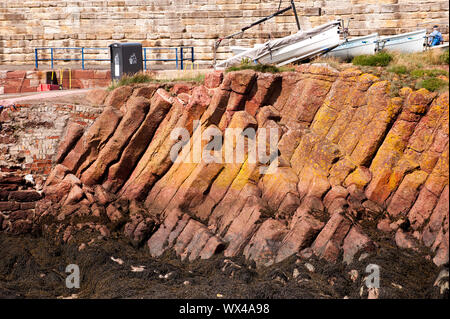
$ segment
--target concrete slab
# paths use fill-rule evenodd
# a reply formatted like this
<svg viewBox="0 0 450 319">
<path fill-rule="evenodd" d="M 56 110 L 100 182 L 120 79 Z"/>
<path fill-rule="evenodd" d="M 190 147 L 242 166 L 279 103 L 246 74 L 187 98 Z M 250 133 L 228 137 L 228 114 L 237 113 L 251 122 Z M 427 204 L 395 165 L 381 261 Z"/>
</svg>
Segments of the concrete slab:
<svg viewBox="0 0 450 319">
<path fill-rule="evenodd" d="M 69 97 L 73 95 L 78 95 L 87 93 L 90 89 L 79 89 L 75 90 L 61 90 L 31 93 L 13 94 L 0 96 L 1 100 L 0 101 L 0 105 L 5 106 L 13 105 L 14 104 L 25 103 L 36 100 L 46 100 L 54 98 Z"/>
</svg>

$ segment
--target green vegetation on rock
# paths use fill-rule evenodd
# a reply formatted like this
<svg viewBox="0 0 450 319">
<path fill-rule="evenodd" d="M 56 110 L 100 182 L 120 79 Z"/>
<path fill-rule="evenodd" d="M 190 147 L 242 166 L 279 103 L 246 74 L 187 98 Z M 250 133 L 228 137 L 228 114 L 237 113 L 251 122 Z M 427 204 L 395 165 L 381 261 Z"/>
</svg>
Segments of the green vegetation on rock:
<svg viewBox="0 0 450 319">
<path fill-rule="evenodd" d="M 442 63 L 445 64 L 449 64 L 449 50 L 445 50 L 439 58 Z"/>
<path fill-rule="evenodd" d="M 131 76 L 127 75 L 123 76 L 119 81 L 112 81 L 108 89 L 110 91 L 122 86 L 137 84 L 148 83 L 159 83 L 164 84 L 162 83 L 177 82 L 188 82 L 203 83 L 205 78 L 205 74 L 200 74 L 193 76 L 185 76 L 177 78 L 163 79 L 157 79 L 153 78 L 149 75 L 144 73 L 138 73 Z"/>
<path fill-rule="evenodd" d="M 227 68 L 225 72 L 227 73 L 229 72 L 245 70 L 253 70 L 257 72 L 266 73 L 278 73 L 285 72 L 294 71 L 296 70 L 292 67 L 288 67 L 286 66 L 282 67 L 278 67 L 273 65 L 267 64 L 254 64 L 248 59 L 243 59 L 240 65 Z"/>
<path fill-rule="evenodd" d="M 143 73 L 138 73 L 136 74 L 131 76 L 127 75 L 124 75 L 120 80 L 116 81 L 112 81 L 111 85 L 108 88 L 108 90 L 112 90 L 118 87 L 135 84 L 143 83 L 152 82 L 152 78 L 148 75 Z"/>
<path fill-rule="evenodd" d="M 391 67 L 387 70 L 390 72 L 398 74 L 407 74 L 408 72 L 408 70 L 406 66 L 402 65 L 395 65 Z"/>
<path fill-rule="evenodd" d="M 383 67 L 389 65 L 389 63 L 393 60 L 393 56 L 386 52 L 382 51 L 372 55 L 363 55 L 355 57 L 352 61 L 353 65 L 368 66 L 381 66 Z"/>
<path fill-rule="evenodd" d="M 411 76 L 415 78 L 420 78 L 425 76 L 432 77 L 436 77 L 441 75 L 448 76 L 448 72 L 444 70 L 440 69 L 415 69 L 410 72 Z"/>
<path fill-rule="evenodd" d="M 391 96 L 398 96 L 400 89 L 404 87 L 418 88 L 425 88 L 434 92 L 441 92 L 448 89 L 448 50 L 441 50 L 437 49 L 417 53 L 381 52 L 374 55 L 362 56 L 355 57 L 352 61 L 352 65 L 358 65 L 363 72 L 373 74 L 377 76 L 382 80 L 387 80 L 391 82 Z"/>
<path fill-rule="evenodd" d="M 432 77 L 421 80 L 416 85 L 416 89 L 424 88 L 428 90 L 433 92 L 438 91 L 445 88 L 448 90 L 448 81 L 445 81 L 439 78 Z"/>
</svg>

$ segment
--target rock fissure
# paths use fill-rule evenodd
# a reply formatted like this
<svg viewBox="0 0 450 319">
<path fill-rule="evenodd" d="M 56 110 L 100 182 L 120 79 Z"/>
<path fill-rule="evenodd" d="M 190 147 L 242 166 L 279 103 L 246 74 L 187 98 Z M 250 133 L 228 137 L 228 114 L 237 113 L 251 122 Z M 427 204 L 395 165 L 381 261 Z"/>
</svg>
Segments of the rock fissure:
<svg viewBox="0 0 450 319">
<path fill-rule="evenodd" d="M 437 266 L 448 264 L 448 205 L 443 204 L 448 195 L 448 128 L 444 125 L 448 119 L 448 92 L 437 96 L 425 90 L 407 91 L 399 98 L 390 98 L 388 82 L 353 69 L 339 72 L 324 65 L 311 64 L 298 67 L 296 71 L 279 74 L 260 74 L 251 70 L 208 74 L 204 85 L 173 85 L 166 88 L 140 86 L 116 88 L 103 100 L 108 105 L 94 123 L 87 128 L 70 123 L 60 144 L 55 166 L 42 187 L 42 195 L 11 176 L 1 177 L 0 208 L 0 229 L 12 233 L 39 231 L 67 242 L 73 241 L 77 232 L 108 237 L 120 231 L 136 245 L 146 245 L 153 257 L 172 250 L 183 260 L 208 259 L 219 252 L 230 258 L 243 256 L 261 266 L 278 263 L 294 255 L 313 254 L 332 263 L 341 261 L 350 264 L 363 253 L 373 254 L 380 246 L 376 241 L 389 236 L 398 246 L 414 249 L 420 244 L 430 248 L 430 255 Z M 200 141 L 201 151 L 211 140 L 202 140 L 202 133 L 210 128 L 225 132 L 226 128 L 255 129 L 255 142 L 264 129 L 275 128 L 279 133 L 277 171 L 269 175 L 259 170 L 273 165 L 251 162 L 248 150 L 249 136 L 244 138 L 246 145 L 242 163 L 214 163 L 192 160 L 199 156 L 196 141 Z M 170 138 L 174 128 L 183 128 L 189 132 L 189 141 L 181 147 L 175 163 L 169 158 L 172 149 L 180 140 Z M 220 152 L 223 157 L 226 147 L 237 150 L 237 143 L 223 138 Z M 201 126 L 194 128 L 193 120 L 200 120 Z M 403 229 L 399 226 L 407 222 L 410 226 Z"/>
</svg>

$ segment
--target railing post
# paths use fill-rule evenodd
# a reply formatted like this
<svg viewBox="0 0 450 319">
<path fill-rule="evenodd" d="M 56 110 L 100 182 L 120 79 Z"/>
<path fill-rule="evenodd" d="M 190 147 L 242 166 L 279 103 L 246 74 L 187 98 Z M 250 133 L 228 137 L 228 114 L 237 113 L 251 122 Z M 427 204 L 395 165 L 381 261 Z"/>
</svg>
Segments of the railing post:
<svg viewBox="0 0 450 319">
<path fill-rule="evenodd" d="M 84 47 L 81 48 L 82 62 L 82 70 L 86 69 L 85 68 L 84 53 Z"/>
<path fill-rule="evenodd" d="M 146 51 L 147 53 L 147 48 L 143 48 L 144 52 L 144 71 L 148 70 L 147 69 L 147 58 Z"/>
<path fill-rule="evenodd" d="M 38 50 L 39 49 L 35 48 L 35 68 L 38 69 Z"/>
<path fill-rule="evenodd" d="M 180 56 L 181 66 L 181 70 L 184 70 L 184 60 L 183 51 L 183 47 L 180 47 Z"/>
<path fill-rule="evenodd" d="M 53 51 L 55 49 L 51 48 L 51 69 L 55 68 L 54 67 L 54 64 Z"/>
<path fill-rule="evenodd" d="M 176 69 L 178 70 L 179 65 L 178 54 L 178 48 L 175 48 L 176 58 Z"/>
<path fill-rule="evenodd" d="M 191 50 L 192 57 L 191 55 L 192 63 L 196 62 L 195 61 L 194 56 L 194 47 L 191 47 L 192 52 Z"/>
</svg>

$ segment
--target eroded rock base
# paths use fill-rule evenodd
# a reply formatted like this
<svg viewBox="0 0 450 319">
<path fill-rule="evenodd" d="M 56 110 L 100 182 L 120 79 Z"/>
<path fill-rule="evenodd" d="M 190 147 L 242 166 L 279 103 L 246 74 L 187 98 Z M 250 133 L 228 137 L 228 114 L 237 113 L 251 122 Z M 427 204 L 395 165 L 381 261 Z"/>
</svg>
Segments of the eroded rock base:
<svg viewBox="0 0 450 319">
<path fill-rule="evenodd" d="M 225 258 L 242 258 L 261 267 L 280 263 L 294 256 L 312 256 L 332 264 L 354 265 L 361 254 L 377 256 L 383 248 L 380 238 L 388 237 L 395 247 L 422 254 L 440 268 L 448 265 L 448 92 L 438 96 L 426 90 L 402 89 L 400 97 L 391 98 L 389 83 L 353 68 L 339 72 L 325 65 L 312 64 L 299 66 L 297 71 L 280 74 L 264 74 L 247 71 L 208 74 L 205 85 L 194 86 L 183 84 L 163 88 L 157 84 L 118 88 L 102 98 L 104 111 L 89 128 L 81 130 L 75 125 L 69 126 L 58 152 L 57 164 L 47 178 L 41 199 L 29 220 L 36 231 L 65 242 L 88 245 L 94 239 L 123 235 L 136 247 L 144 247 L 154 258 L 172 252 L 185 261 L 205 260 L 222 253 Z M 230 164 L 195 161 L 199 136 L 209 128 L 224 132 L 228 128 L 255 129 L 256 137 L 244 136 L 245 143 L 262 138 L 264 129 L 276 129 L 280 138 L 275 152 L 278 167 L 275 174 L 262 174 L 268 167 L 262 160 L 252 163 L 246 150 L 242 161 Z M 173 163 L 169 153 L 178 140 L 169 138 L 174 128 L 185 128 L 191 137 L 178 157 L 192 160 Z M 236 142 L 225 140 L 223 148 L 236 149 Z M 82 243 L 75 240 L 80 233 L 92 236 Z M 7 211 L 2 213 L 4 219 L 12 214 Z M 209 141 L 200 140 L 200 145 L 205 146 Z M 200 126 L 194 127 L 194 120 L 200 121 Z M 267 139 L 261 145 L 270 145 Z"/>
</svg>

